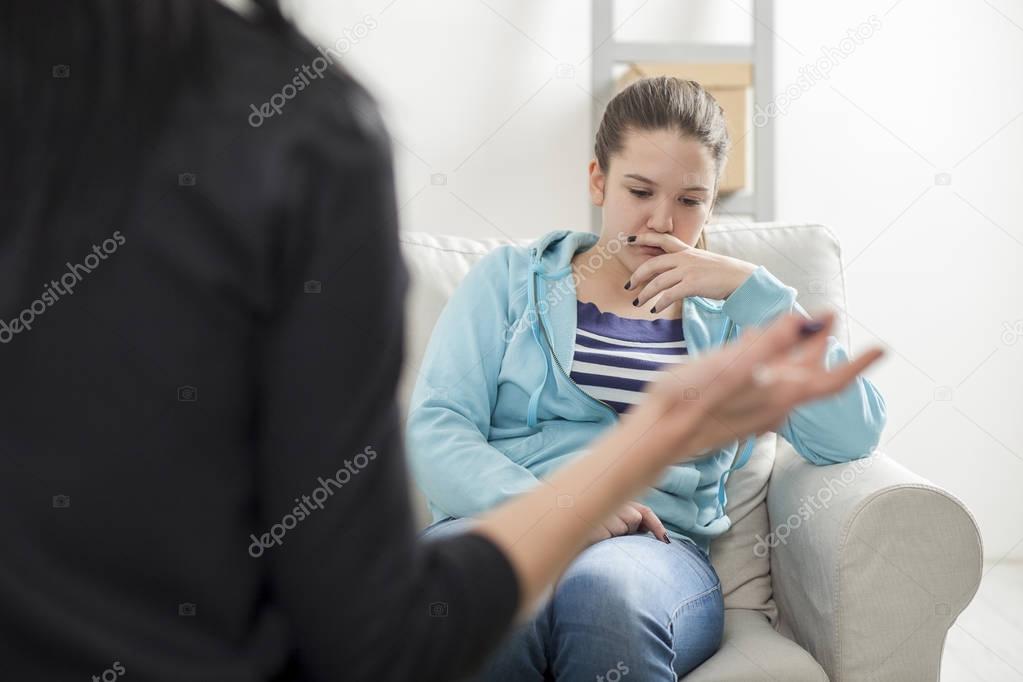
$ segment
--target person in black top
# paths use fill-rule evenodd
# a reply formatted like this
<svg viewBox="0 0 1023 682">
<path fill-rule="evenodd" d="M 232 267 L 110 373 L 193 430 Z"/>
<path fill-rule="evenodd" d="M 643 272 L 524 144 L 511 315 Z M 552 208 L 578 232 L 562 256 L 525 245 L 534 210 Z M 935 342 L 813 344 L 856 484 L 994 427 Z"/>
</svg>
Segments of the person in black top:
<svg viewBox="0 0 1023 682">
<path fill-rule="evenodd" d="M 805 368 L 811 382 L 752 382 L 754 364 L 791 364 L 789 349 L 817 350 L 831 319 L 801 332 L 792 318 L 681 371 L 687 386 L 704 386 L 703 401 L 683 401 L 679 386 L 662 384 L 648 406 L 538 491 L 490 513 L 473 533 L 424 545 L 416 543 L 394 393 L 402 356 L 402 308 L 408 278 L 400 257 L 389 139 L 371 96 L 336 63 L 314 78 L 322 54 L 287 23 L 270 1 L 249 19 L 213 2 L 194 0 L 80 0 L 63 2 L 14 0 L 3 7 L 3 217 L 0 227 L 0 532 L 6 544 L 0 567 L 0 667 L 5 680 L 450 680 L 469 674 L 582 547 L 592 526 L 650 483 L 670 461 L 742 434 L 766 430 L 797 403 L 835 392 L 875 358 L 864 357 L 838 373 Z M 555 495 L 575 498 L 572 510 L 553 513 Z"/>
</svg>

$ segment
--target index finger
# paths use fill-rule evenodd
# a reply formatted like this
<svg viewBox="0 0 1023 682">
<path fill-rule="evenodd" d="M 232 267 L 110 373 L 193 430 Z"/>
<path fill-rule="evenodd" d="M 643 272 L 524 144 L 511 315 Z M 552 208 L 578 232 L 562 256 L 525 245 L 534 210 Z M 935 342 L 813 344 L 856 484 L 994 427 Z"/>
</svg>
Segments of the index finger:
<svg viewBox="0 0 1023 682">
<path fill-rule="evenodd" d="M 645 245 L 660 247 L 668 253 L 679 252 L 693 248 L 673 235 L 662 233 L 651 233 L 647 232 L 629 236 L 626 240 L 628 244 Z"/>
<path fill-rule="evenodd" d="M 830 371 L 818 374 L 814 379 L 803 384 L 802 389 L 807 400 L 825 397 L 839 392 L 852 382 L 857 376 L 885 355 L 884 349 L 877 347 L 869 349 L 846 363 L 833 367 Z"/>
</svg>

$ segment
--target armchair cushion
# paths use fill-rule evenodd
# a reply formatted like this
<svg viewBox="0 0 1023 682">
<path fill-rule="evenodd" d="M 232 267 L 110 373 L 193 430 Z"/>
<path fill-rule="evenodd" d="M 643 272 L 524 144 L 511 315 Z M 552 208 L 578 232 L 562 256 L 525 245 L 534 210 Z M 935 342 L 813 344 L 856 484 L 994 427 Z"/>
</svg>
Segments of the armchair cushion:
<svg viewBox="0 0 1023 682">
<path fill-rule="evenodd" d="M 748 464 L 730 474 L 726 484 L 726 511 L 732 523 L 731 529 L 711 542 L 711 561 L 720 579 L 726 609 L 741 609 L 762 614 L 773 626 L 777 620 L 777 609 L 772 593 L 769 551 L 757 551 L 757 537 L 765 536 L 768 526 L 768 516 L 766 502 L 769 480 L 773 467 L 778 437 L 772 432 L 758 438 Z"/>
<path fill-rule="evenodd" d="M 822 668 L 807 651 L 775 631 L 763 613 L 742 609 L 726 609 L 723 642 L 717 653 L 683 678 L 685 682 L 749 682 L 753 680 L 775 680 L 781 682 L 828 682 L 828 677 Z"/>
</svg>

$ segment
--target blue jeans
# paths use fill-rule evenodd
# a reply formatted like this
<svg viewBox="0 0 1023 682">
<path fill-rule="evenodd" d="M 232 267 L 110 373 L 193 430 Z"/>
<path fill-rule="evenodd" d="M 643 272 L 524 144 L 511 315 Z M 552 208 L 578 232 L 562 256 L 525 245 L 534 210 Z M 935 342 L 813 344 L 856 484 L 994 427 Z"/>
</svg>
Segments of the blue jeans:
<svg viewBox="0 0 1023 682">
<path fill-rule="evenodd" d="M 613 682 L 627 678 L 640 682 L 673 681 L 691 671 L 717 651 L 723 635 L 724 611 L 720 581 L 705 552 L 687 538 L 665 544 L 648 533 L 609 538 L 587 548 L 572 562 L 534 617 L 513 631 L 483 665 L 474 682 L 502 681 Z M 424 530 L 420 537 L 427 541 L 471 529 L 474 519 L 444 519 Z"/>
</svg>

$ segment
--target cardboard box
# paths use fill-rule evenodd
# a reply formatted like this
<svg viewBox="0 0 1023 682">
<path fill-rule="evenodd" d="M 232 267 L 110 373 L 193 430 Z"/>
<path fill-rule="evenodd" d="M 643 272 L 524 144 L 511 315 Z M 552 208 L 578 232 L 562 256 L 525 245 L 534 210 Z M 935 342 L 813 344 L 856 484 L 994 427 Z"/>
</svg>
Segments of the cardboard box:
<svg viewBox="0 0 1023 682">
<path fill-rule="evenodd" d="M 665 75 L 699 82 L 715 99 L 721 106 L 725 114 L 726 124 L 732 144 L 725 170 L 719 188 L 719 194 L 724 195 L 743 189 L 747 184 L 747 147 L 746 132 L 749 126 L 747 98 L 752 82 L 752 65 L 747 63 L 666 63 L 642 62 L 629 64 L 629 68 L 617 83 L 619 91 L 635 81 L 645 77 Z"/>
</svg>

